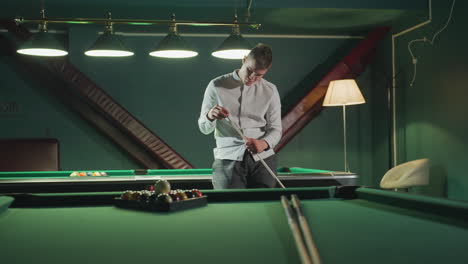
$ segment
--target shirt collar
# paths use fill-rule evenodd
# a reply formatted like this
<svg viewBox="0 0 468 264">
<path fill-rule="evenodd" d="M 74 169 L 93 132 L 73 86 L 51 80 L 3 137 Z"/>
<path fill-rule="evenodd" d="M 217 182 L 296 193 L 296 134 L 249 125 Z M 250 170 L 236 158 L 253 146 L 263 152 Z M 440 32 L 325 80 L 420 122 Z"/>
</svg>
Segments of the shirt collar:
<svg viewBox="0 0 468 264">
<path fill-rule="evenodd" d="M 241 82 L 241 80 L 238 74 L 238 70 L 240 69 L 235 69 L 237 70 L 234 70 L 233 74 L 233 78 L 237 81 Z"/>
<path fill-rule="evenodd" d="M 238 74 L 239 69 L 237 69 L 233 71 L 233 76 L 234 80 L 238 81 L 239 82 L 246 87 L 250 87 L 251 86 L 244 85 L 243 82 Z M 258 81 L 257 82 L 258 84 Z"/>
</svg>

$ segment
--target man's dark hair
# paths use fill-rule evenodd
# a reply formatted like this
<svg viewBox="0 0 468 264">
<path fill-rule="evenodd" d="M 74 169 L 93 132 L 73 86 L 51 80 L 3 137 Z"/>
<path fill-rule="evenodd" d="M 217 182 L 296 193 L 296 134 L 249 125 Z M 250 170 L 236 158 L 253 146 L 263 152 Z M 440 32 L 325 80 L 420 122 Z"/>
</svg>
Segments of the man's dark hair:
<svg viewBox="0 0 468 264">
<path fill-rule="evenodd" d="M 270 67 L 272 63 L 272 51 L 271 47 L 265 44 L 261 43 L 259 43 L 252 49 L 248 55 L 248 57 L 255 59 L 256 63 L 256 67 L 263 69 L 266 69 Z"/>
</svg>

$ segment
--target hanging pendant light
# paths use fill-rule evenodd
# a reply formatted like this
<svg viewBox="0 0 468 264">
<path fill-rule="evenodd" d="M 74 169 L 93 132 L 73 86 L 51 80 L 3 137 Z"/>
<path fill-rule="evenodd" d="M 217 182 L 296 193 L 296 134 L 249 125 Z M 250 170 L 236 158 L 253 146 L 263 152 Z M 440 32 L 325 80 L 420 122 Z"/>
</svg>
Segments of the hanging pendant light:
<svg viewBox="0 0 468 264">
<path fill-rule="evenodd" d="M 88 56 L 101 57 L 125 57 L 134 55 L 134 52 L 125 47 L 125 46 L 118 36 L 114 34 L 112 22 L 107 22 L 104 33 L 100 36 L 92 46 L 84 54 Z M 111 15 L 109 12 L 109 20 L 111 19 Z"/>
<path fill-rule="evenodd" d="M 194 51 L 186 41 L 178 34 L 177 30 L 177 26 L 175 22 L 175 14 L 172 15 L 172 20 L 174 23 L 170 25 L 168 35 L 163 38 L 158 44 L 155 50 L 148 54 L 155 57 L 174 58 L 187 58 L 197 56 L 198 52 Z"/>
<path fill-rule="evenodd" d="M 47 22 L 44 21 L 39 24 L 39 32 L 35 34 L 18 49 L 17 52 L 24 55 L 43 56 L 51 57 L 64 56 L 68 54 L 68 53 L 65 49 L 63 44 L 58 40 L 54 36 L 47 32 Z M 45 19 L 45 9 L 41 10 L 42 18 Z"/>
<path fill-rule="evenodd" d="M 241 59 L 248 55 L 252 47 L 250 43 L 241 36 L 240 32 L 240 28 L 238 23 L 237 25 L 237 17 L 236 15 L 234 23 L 236 23 L 232 28 L 232 32 L 228 38 L 224 40 L 224 41 L 213 53 L 212 51 L 212 56 L 220 58 L 229 59 Z"/>
</svg>

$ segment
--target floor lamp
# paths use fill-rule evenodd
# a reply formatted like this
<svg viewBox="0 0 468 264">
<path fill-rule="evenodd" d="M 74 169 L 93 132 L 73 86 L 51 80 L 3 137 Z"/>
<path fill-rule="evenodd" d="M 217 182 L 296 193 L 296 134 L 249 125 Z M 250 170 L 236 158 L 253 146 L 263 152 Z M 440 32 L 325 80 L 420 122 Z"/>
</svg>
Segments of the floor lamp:
<svg viewBox="0 0 468 264">
<path fill-rule="evenodd" d="M 343 126 L 344 148 L 344 168 L 346 172 L 349 172 L 349 168 L 347 158 L 346 125 L 346 106 L 351 105 L 362 104 L 366 102 L 357 84 L 354 79 L 344 79 L 340 80 L 331 81 L 328 87 L 328 89 L 323 102 L 323 106 L 342 106 L 343 110 Z"/>
</svg>

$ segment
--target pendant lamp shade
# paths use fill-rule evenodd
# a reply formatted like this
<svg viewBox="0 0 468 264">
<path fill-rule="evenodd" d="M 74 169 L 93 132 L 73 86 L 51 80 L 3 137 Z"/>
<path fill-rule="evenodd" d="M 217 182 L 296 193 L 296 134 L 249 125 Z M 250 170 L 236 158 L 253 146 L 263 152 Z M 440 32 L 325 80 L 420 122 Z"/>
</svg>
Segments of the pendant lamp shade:
<svg viewBox="0 0 468 264">
<path fill-rule="evenodd" d="M 197 56 L 198 52 L 194 51 L 186 41 L 176 32 L 171 32 L 161 40 L 158 44 L 155 50 L 148 54 L 155 57 L 174 58 L 187 58 Z"/>
<path fill-rule="evenodd" d="M 64 56 L 69 53 L 64 49 L 64 45 L 53 35 L 45 31 L 40 31 L 32 36 L 31 38 L 22 45 L 20 47 L 17 51 L 18 53 L 26 55 L 41 56 L 55 57 L 56 56 Z"/>
<path fill-rule="evenodd" d="M 110 31 L 106 31 L 101 35 L 91 47 L 91 48 L 86 51 L 85 55 L 89 56 L 100 57 L 122 57 L 131 56 L 135 53 L 125 47 L 123 43 L 117 35 Z"/>
<path fill-rule="evenodd" d="M 233 27 L 233 31 L 229 37 L 223 41 L 223 42 L 213 53 L 212 51 L 212 56 L 220 58 L 229 59 L 241 59 L 248 55 L 252 47 L 250 43 L 241 36 L 239 29 L 239 25 Z"/>
</svg>

